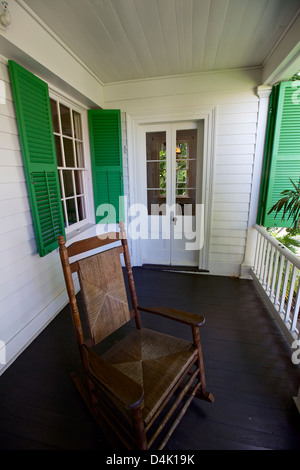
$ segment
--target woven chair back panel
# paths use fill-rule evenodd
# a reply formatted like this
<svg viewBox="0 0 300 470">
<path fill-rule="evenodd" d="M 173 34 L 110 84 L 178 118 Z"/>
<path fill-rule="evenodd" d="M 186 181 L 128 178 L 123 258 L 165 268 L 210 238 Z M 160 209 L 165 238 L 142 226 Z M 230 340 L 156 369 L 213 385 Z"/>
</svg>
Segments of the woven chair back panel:
<svg viewBox="0 0 300 470">
<path fill-rule="evenodd" d="M 130 316 L 127 297 L 119 251 L 112 249 L 79 261 L 79 278 L 81 289 L 90 336 L 96 344 L 119 328 L 130 320 Z"/>
</svg>

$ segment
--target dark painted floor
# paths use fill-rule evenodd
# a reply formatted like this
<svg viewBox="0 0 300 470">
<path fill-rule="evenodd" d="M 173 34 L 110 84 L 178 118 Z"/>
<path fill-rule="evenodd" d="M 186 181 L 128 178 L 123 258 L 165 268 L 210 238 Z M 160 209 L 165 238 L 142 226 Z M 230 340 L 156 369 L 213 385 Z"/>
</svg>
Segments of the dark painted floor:
<svg viewBox="0 0 300 470">
<path fill-rule="evenodd" d="M 205 275 L 162 272 L 133 268 L 140 305 L 151 306 L 168 306 L 200 313 L 206 317 L 206 324 L 200 329 L 205 363 L 207 388 L 215 397 L 215 404 L 194 400 L 180 424 L 169 441 L 165 450 L 252 450 L 259 449 L 300 450 L 300 416 L 292 398 L 297 394 L 300 383 L 300 368 L 292 363 L 290 349 L 251 281 Z M 69 310 L 67 306 L 0 378 L 0 450 L 37 450 L 41 449 L 82 450 L 111 450 L 101 431 L 97 428 L 68 374 L 73 370 L 81 370 Z M 142 313 L 143 325 L 186 338 L 190 338 L 190 329 L 180 324 Z"/>
</svg>

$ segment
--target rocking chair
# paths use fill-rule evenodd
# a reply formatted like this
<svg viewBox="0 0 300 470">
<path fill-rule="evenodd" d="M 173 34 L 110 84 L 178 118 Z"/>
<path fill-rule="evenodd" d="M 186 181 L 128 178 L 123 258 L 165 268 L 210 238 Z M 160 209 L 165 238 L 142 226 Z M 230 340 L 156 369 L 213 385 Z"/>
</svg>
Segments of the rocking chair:
<svg viewBox="0 0 300 470">
<path fill-rule="evenodd" d="M 70 302 L 71 311 L 83 368 L 86 386 L 82 388 L 80 381 L 73 377 L 97 422 L 112 430 L 127 449 L 163 449 L 186 410 L 195 396 L 213 403 L 214 397 L 206 391 L 204 368 L 199 333 L 199 328 L 205 321 L 202 316 L 164 307 L 143 307 L 138 304 L 130 261 L 124 223 L 120 222 L 120 232 L 105 234 L 76 242 L 67 247 L 63 235 L 58 238 L 61 261 Z M 160 333 L 142 327 L 140 315 L 140 310 L 191 325 L 193 342 Z M 129 328 L 130 332 L 102 354 L 95 352 L 95 346 L 106 339 L 123 325 L 128 323 L 134 317 L 136 327 Z M 81 319 L 75 295 L 72 273 L 78 273 L 86 320 L 86 324 Z M 129 288 L 133 310 L 129 310 L 120 254 L 124 256 Z M 114 247 L 94 254 L 96 249 L 114 243 Z M 77 256 L 93 249 L 92 255 L 79 260 Z M 83 325 L 87 329 L 89 338 L 85 339 Z M 77 257 L 71 264 L 68 258 Z M 115 246 L 116 241 L 120 242 L 119 246 Z"/>
</svg>

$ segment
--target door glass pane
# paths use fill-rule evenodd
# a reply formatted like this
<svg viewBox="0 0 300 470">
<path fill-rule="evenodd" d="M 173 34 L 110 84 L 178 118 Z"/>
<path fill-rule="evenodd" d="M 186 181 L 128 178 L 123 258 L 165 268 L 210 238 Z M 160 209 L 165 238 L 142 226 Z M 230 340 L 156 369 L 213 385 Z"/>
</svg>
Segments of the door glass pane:
<svg viewBox="0 0 300 470">
<path fill-rule="evenodd" d="M 149 188 L 153 188 L 160 189 L 160 193 L 163 195 L 167 194 L 166 193 L 166 161 L 155 162 L 151 161 L 152 162 L 147 162 L 147 187 Z"/>
<path fill-rule="evenodd" d="M 147 194 L 148 214 L 151 215 L 157 214 L 164 215 L 157 207 L 166 203 L 167 166 L 166 155 L 166 132 L 148 132 L 146 135 L 146 149 L 147 183 Z M 152 205 L 156 205 L 156 207 L 152 207 Z"/>
<path fill-rule="evenodd" d="M 176 136 L 177 140 L 176 145 L 176 203 L 178 206 L 177 215 L 195 215 L 196 193 L 197 154 L 197 130 L 178 130 Z"/>
</svg>

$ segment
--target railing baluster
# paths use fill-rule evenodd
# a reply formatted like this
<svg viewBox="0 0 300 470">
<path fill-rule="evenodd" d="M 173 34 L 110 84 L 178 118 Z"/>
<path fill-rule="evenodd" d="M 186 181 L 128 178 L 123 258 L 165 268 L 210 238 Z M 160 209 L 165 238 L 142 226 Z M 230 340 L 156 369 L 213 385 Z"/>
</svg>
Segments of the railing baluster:
<svg viewBox="0 0 300 470">
<path fill-rule="evenodd" d="M 270 296 L 271 300 L 273 299 L 274 295 L 275 284 L 277 279 L 278 264 L 279 260 L 280 252 L 278 251 L 276 251 L 275 259 L 274 264 L 273 274 L 271 287 Z"/>
<path fill-rule="evenodd" d="M 251 273 L 264 297 L 287 336 L 290 344 L 296 339 L 300 339 L 300 284 L 299 280 L 300 272 L 300 258 L 295 255 L 289 249 L 285 247 L 273 237 L 262 227 L 256 225 L 254 226 L 258 233 L 256 244 L 256 252 L 254 258 L 254 265 Z"/>
<path fill-rule="evenodd" d="M 256 275 L 258 268 L 259 257 L 260 251 L 260 247 L 262 240 L 263 237 L 262 236 L 259 232 L 257 235 L 256 246 L 255 254 L 254 265 L 253 269 Z"/>
<path fill-rule="evenodd" d="M 264 265 L 264 261 L 265 247 L 267 242 L 265 238 L 264 238 L 262 243 L 261 246 L 259 262 L 258 269 L 258 277 L 261 282 L 262 279 L 262 273 Z"/>
<path fill-rule="evenodd" d="M 291 330 L 292 334 L 297 331 L 297 325 L 299 312 L 300 302 L 300 283 L 298 283 L 297 293 L 296 295 L 294 311 L 291 326 Z M 299 275 L 299 270 L 298 272 L 298 277 Z"/>
<path fill-rule="evenodd" d="M 271 251 L 269 265 L 269 269 L 267 281 L 266 286 L 266 292 L 271 294 L 271 290 L 270 283 L 271 285 L 271 280 L 274 276 L 274 262 L 275 248 L 276 247 L 272 246 Z"/>
<path fill-rule="evenodd" d="M 274 303 L 276 309 L 279 303 L 279 299 L 281 287 L 281 282 L 283 273 L 283 269 L 285 260 L 284 256 L 281 253 L 279 268 L 278 274 L 277 283 L 275 294 Z"/>
<path fill-rule="evenodd" d="M 262 281 L 264 286 L 268 285 L 267 284 L 267 277 L 269 269 L 270 255 L 271 245 L 267 240 L 267 244 L 265 254 L 265 260 L 263 277 L 263 281 Z"/>
<path fill-rule="evenodd" d="M 291 320 L 290 317 L 292 302 L 294 295 L 295 284 L 296 280 L 296 276 L 297 270 L 295 266 L 293 266 L 292 271 L 292 273 L 290 281 L 288 299 L 286 309 L 285 322 L 289 322 Z"/>
<path fill-rule="evenodd" d="M 288 284 L 289 275 L 291 263 L 287 260 L 286 260 L 284 276 L 284 280 L 282 288 L 280 305 L 279 310 L 279 314 L 284 314 L 285 308 L 286 293 Z"/>
</svg>

